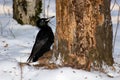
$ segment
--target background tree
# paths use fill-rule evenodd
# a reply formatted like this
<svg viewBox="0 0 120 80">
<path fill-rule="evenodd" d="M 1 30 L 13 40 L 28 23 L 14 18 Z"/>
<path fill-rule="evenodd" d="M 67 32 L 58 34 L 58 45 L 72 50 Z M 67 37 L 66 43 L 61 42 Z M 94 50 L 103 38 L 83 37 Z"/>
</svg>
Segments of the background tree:
<svg viewBox="0 0 120 80">
<path fill-rule="evenodd" d="M 35 25 L 36 20 L 38 19 L 38 15 L 41 13 L 42 9 L 42 0 L 13 0 L 13 18 L 17 20 L 19 22 L 17 23 L 24 24 L 28 24 Z"/>
<path fill-rule="evenodd" d="M 75 68 L 80 68 L 84 69 L 89 70 L 91 66 L 96 69 L 101 69 L 103 63 L 109 65 L 110 67 L 113 63 L 112 50 L 112 38 L 113 38 L 111 18 L 110 11 L 110 4 L 111 0 L 56 0 L 56 11 L 57 23 L 57 27 L 55 37 L 55 42 L 53 51 L 56 58 L 57 60 L 59 55 L 60 57 L 61 55 L 61 62 L 62 66 L 71 66 Z"/>
</svg>

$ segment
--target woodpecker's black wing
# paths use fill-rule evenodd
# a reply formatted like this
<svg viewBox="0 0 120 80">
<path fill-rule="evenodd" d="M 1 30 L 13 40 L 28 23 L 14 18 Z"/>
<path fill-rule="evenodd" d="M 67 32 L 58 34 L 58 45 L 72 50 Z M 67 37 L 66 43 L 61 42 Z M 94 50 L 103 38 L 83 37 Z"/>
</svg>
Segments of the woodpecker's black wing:
<svg viewBox="0 0 120 80">
<path fill-rule="evenodd" d="M 31 62 L 33 58 L 39 51 L 46 42 L 48 39 L 49 38 L 46 38 L 40 41 L 36 42 L 36 44 L 34 44 L 31 54 L 27 61 L 30 62 Z"/>
<path fill-rule="evenodd" d="M 38 58 L 42 56 L 45 52 L 49 50 L 51 46 L 54 41 L 54 35 L 50 27 L 46 27 L 48 28 L 42 29 L 40 30 L 37 35 L 36 40 L 34 45 L 30 56 L 27 61 L 29 62 L 33 61 L 33 62 L 37 61 Z"/>
<path fill-rule="evenodd" d="M 41 30 L 40 30 L 37 35 L 34 46 L 33 45 L 32 51 L 30 55 L 30 56 L 27 61 L 30 62 L 31 62 L 31 61 L 37 52 L 39 52 L 39 51 L 44 44 L 45 44 L 48 39 L 48 36 L 44 33 L 46 32 L 44 32 Z"/>
</svg>

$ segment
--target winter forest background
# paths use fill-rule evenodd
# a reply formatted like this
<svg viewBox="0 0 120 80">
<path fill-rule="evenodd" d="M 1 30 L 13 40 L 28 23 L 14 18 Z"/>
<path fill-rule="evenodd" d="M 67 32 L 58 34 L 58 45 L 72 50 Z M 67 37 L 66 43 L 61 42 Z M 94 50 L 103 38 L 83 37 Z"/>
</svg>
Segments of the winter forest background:
<svg viewBox="0 0 120 80">
<path fill-rule="evenodd" d="M 31 66 L 24 66 L 21 71 L 21 69 L 19 65 L 18 66 L 18 62 L 25 62 L 27 59 L 31 51 L 32 47 L 33 46 L 35 37 L 38 31 L 39 30 L 35 27 L 30 25 L 21 25 L 19 24 L 12 18 L 13 14 L 12 4 L 13 4 L 12 0 L 0 0 L 0 76 L 1 80 L 50 80 L 48 79 L 55 80 L 119 80 L 120 78 L 120 37 L 120 32 L 119 17 L 120 15 L 117 13 L 120 13 L 120 1 L 118 0 L 111 0 L 111 9 L 113 28 L 113 33 L 115 41 L 114 51 L 113 56 L 115 62 L 114 65 L 114 69 L 113 67 L 103 66 L 106 70 L 106 73 L 104 73 L 97 71 L 91 70 L 93 71 L 89 72 L 83 70 L 73 69 L 69 67 L 60 68 L 58 69 L 48 70 L 43 68 L 39 68 L 37 69 Z M 55 9 L 56 5 L 55 4 L 55 0 L 51 0 L 50 5 L 49 12 L 49 16 L 54 16 L 56 15 L 56 11 Z M 56 22 L 54 18 L 51 22 L 51 23 L 55 25 L 50 25 L 55 33 L 55 28 Z M 117 30 L 116 38 L 115 39 L 116 28 Z M 46 3 L 48 3 L 48 0 L 46 0 Z M 47 4 L 46 5 L 47 7 Z"/>
</svg>

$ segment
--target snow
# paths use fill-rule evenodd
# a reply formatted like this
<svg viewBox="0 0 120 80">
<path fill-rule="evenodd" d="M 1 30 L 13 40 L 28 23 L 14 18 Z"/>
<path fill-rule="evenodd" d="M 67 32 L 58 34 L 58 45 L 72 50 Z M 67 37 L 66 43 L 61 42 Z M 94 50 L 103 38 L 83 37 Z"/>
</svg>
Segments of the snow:
<svg viewBox="0 0 120 80">
<path fill-rule="evenodd" d="M 30 25 L 21 25 L 16 22 L 12 17 L 12 0 L 0 0 L 0 80 L 120 80 L 120 42 L 119 44 L 120 38 L 120 31 L 119 33 L 120 27 L 117 35 L 115 49 L 113 55 L 115 62 L 114 67 L 102 66 L 106 69 L 106 73 L 101 72 L 92 70 L 91 72 L 86 71 L 79 69 L 73 69 L 69 67 L 65 67 L 51 70 L 42 68 L 36 68 L 32 66 L 24 66 L 20 67 L 19 62 L 26 62 L 27 59 L 30 54 L 32 47 L 33 46 L 35 37 L 38 31 L 38 29 L 37 28 Z M 116 4 L 112 12 L 113 29 L 115 34 L 116 25 L 117 21 L 116 19 L 118 7 Z M 51 0 L 51 4 L 52 4 L 50 8 L 49 15 L 51 16 L 55 15 L 55 0 Z M 53 30 L 55 31 L 55 26 L 51 25 Z M 55 24 L 55 19 L 51 22 L 54 24 Z"/>
</svg>

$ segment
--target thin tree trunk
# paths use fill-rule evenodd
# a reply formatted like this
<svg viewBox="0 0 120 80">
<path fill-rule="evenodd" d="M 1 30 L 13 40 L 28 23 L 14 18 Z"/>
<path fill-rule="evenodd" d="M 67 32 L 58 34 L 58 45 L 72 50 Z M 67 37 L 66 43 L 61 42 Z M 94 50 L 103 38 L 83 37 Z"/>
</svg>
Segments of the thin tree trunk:
<svg viewBox="0 0 120 80">
<path fill-rule="evenodd" d="M 36 20 L 38 19 L 38 15 L 41 13 L 42 9 L 41 10 L 42 2 L 41 0 L 13 0 L 13 17 L 16 21 L 17 20 L 18 23 L 23 24 L 28 24 L 35 25 Z"/>
<path fill-rule="evenodd" d="M 56 0 L 56 7 L 57 27 L 55 36 L 55 40 L 53 52 L 57 60 L 58 58 L 58 56 L 61 55 L 61 62 L 62 66 L 71 66 L 75 68 L 80 68 L 88 70 L 90 70 L 90 67 L 97 68 L 99 69 L 102 68 L 102 64 L 104 63 L 111 66 L 113 64 L 112 49 L 112 27 L 110 11 L 110 0 Z"/>
</svg>

